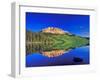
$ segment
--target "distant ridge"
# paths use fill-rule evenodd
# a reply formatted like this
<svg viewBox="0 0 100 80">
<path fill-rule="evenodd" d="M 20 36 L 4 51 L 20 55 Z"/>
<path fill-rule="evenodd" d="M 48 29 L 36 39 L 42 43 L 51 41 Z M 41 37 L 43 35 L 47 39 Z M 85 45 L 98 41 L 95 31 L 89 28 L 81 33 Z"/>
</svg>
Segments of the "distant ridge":
<svg viewBox="0 0 100 80">
<path fill-rule="evenodd" d="M 44 29 L 43 28 L 42 32 L 46 33 L 59 34 L 67 34 L 65 33 L 69 34 L 70 34 L 70 33 L 59 28 L 53 27 L 48 27 Z"/>
</svg>

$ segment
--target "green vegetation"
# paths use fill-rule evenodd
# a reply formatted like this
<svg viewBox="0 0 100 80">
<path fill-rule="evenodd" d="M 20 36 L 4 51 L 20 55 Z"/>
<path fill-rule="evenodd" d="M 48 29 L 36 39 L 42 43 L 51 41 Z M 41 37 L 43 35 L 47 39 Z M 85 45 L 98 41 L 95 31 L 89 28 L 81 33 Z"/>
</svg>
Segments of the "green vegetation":
<svg viewBox="0 0 100 80">
<path fill-rule="evenodd" d="M 56 49 L 61 50 L 66 50 L 78 47 L 84 46 L 89 44 L 89 39 L 82 37 L 73 35 L 65 34 L 56 34 L 48 33 L 38 32 L 38 33 L 27 31 L 26 34 L 26 52 L 29 53 L 40 51 L 47 51 Z"/>
</svg>

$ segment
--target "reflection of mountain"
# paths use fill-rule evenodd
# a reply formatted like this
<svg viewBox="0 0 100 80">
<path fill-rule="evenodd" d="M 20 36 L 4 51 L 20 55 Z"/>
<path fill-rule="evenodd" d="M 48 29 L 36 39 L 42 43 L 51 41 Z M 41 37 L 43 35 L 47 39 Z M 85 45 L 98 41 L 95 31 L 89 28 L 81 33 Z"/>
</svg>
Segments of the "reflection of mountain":
<svg viewBox="0 0 100 80">
<path fill-rule="evenodd" d="M 56 57 L 64 54 L 66 52 L 63 50 L 51 50 L 53 51 L 49 51 L 41 52 L 42 55 L 49 57 Z M 68 51 L 69 51 L 69 50 L 68 49 Z"/>
<path fill-rule="evenodd" d="M 42 54 L 46 56 L 47 55 L 48 57 L 53 56 L 55 56 L 63 54 L 63 51 L 65 51 L 69 49 L 73 49 L 74 48 L 83 46 L 88 45 L 89 45 L 89 38 L 82 37 L 74 35 L 71 35 L 71 33 L 63 31 L 62 29 L 49 27 L 49 28 L 44 29 L 40 32 L 36 32 L 26 31 L 26 52 L 27 54 L 31 53 L 42 52 Z M 58 52 L 56 51 L 51 51 L 54 50 L 58 50 Z"/>
</svg>

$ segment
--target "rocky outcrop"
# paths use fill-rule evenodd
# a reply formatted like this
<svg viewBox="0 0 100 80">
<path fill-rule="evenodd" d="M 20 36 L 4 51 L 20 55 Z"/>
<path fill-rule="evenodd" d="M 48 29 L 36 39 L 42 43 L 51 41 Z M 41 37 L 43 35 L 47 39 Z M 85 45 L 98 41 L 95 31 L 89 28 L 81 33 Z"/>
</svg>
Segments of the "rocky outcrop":
<svg viewBox="0 0 100 80">
<path fill-rule="evenodd" d="M 54 27 L 50 27 L 43 29 L 42 32 L 46 33 L 59 34 L 65 34 L 64 30 Z"/>
</svg>

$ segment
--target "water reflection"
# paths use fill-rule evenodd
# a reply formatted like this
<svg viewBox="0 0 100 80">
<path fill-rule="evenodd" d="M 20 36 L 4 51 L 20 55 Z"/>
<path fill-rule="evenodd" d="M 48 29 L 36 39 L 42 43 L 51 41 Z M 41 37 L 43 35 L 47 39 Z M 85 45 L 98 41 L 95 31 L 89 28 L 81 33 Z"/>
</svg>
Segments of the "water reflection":
<svg viewBox="0 0 100 80">
<path fill-rule="evenodd" d="M 32 48 L 32 46 L 35 46 L 33 45 L 31 45 L 31 48 L 32 49 L 28 49 L 31 51 L 29 51 L 26 52 L 30 52 L 32 53 L 26 53 L 26 67 L 30 67 L 45 66 L 52 66 L 56 65 L 54 66 L 59 65 L 76 65 L 85 64 L 89 64 L 89 59 L 90 61 L 89 54 L 89 46 L 79 47 L 78 47 L 74 49 L 59 50 L 55 49 L 57 50 L 44 50 L 42 46 L 42 50 L 41 47 L 37 49 L 35 45 L 36 51 L 35 49 L 34 51 L 34 48 Z M 33 51 L 35 52 L 32 52 L 31 50 L 32 50 L 33 49 Z"/>
<path fill-rule="evenodd" d="M 53 49 L 51 45 L 45 44 L 41 43 L 43 44 L 40 43 L 36 44 L 38 43 L 28 44 L 30 43 L 26 44 L 26 51 L 27 55 L 29 53 L 34 53 L 44 51 L 49 51 Z"/>
<path fill-rule="evenodd" d="M 63 50 L 51 50 L 53 51 L 49 51 L 39 52 L 43 55 L 49 57 L 56 57 L 62 55 L 67 51 Z M 69 51 L 69 50 L 68 49 L 68 51 Z"/>
<path fill-rule="evenodd" d="M 30 43 L 26 44 L 26 55 L 39 53 L 43 55 L 43 56 L 50 57 L 56 57 L 64 54 L 65 53 L 69 52 L 71 49 L 60 50 L 58 49 L 53 49 L 52 45 L 47 45 L 49 44 L 45 45 L 47 44 L 38 44 L 40 43 L 36 44 L 28 44 Z"/>
</svg>

